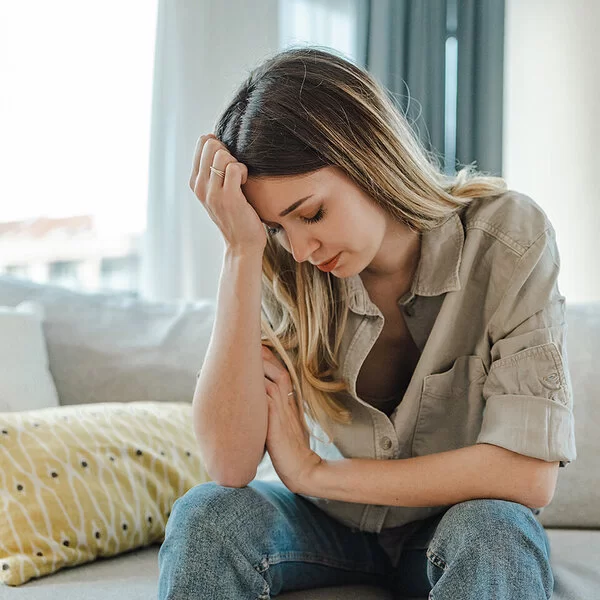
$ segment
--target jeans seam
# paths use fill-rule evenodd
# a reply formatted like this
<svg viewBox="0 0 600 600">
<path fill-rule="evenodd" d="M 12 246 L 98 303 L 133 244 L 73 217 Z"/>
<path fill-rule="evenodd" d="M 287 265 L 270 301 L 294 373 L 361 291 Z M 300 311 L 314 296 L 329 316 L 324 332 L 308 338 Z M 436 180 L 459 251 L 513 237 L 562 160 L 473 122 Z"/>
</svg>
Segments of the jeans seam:
<svg viewBox="0 0 600 600">
<path fill-rule="evenodd" d="M 323 557 L 320 555 L 302 552 L 292 551 L 286 551 L 267 556 L 266 560 L 269 565 L 292 561 L 309 562 L 317 564 L 321 564 L 325 566 L 337 568 L 348 571 L 354 571 L 358 570 L 370 574 L 385 576 L 385 572 L 381 572 L 371 567 L 371 563 L 361 563 L 357 564 L 350 561 L 338 561 Z"/>
<path fill-rule="evenodd" d="M 265 579 L 265 589 L 261 595 L 256 600 L 267 600 L 270 596 L 270 588 L 264 574 L 272 564 L 278 564 L 281 562 L 294 561 L 309 562 L 348 571 L 356 571 L 357 567 L 351 567 L 341 566 L 341 563 L 337 561 L 325 560 L 319 556 L 310 554 L 292 551 L 280 553 L 273 555 L 268 555 L 262 558 L 258 565 L 254 565 L 254 569 Z M 371 570 L 367 568 L 363 570 L 369 574 L 381 574 L 376 570 Z M 381 576 L 387 576 L 384 572 Z"/>
<path fill-rule="evenodd" d="M 267 600 L 270 596 L 270 587 L 263 574 L 267 567 L 261 571 L 259 569 L 260 566 L 264 564 L 265 560 L 264 557 L 258 565 L 252 565 L 253 567 L 263 578 L 265 586 L 264 586 L 263 590 L 259 596 L 257 596 L 257 600 Z M 221 532 L 220 528 L 216 527 L 211 523 L 208 523 L 204 526 L 208 527 L 222 539 L 224 544 L 232 542 Z M 240 549 L 237 545 L 233 544 L 233 546 L 239 553 L 243 555 L 242 551 Z"/>
<path fill-rule="evenodd" d="M 427 549 L 426 554 L 429 561 L 435 566 L 439 567 L 445 571 L 448 567 L 447 563 L 436 553 L 430 549 Z"/>
</svg>

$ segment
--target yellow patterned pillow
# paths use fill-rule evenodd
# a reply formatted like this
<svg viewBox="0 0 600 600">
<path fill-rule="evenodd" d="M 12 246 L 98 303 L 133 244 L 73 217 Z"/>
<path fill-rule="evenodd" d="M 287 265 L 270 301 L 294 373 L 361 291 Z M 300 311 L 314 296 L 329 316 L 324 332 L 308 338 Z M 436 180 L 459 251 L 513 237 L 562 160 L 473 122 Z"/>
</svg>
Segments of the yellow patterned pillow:
<svg viewBox="0 0 600 600">
<path fill-rule="evenodd" d="M 191 404 L 175 402 L 134 402 L 73 405 L 17 412 L 0 413 L 0 574 L 0 583 L 17 586 L 33 578 L 49 574 L 68 566 L 74 566 L 164 540 L 165 525 L 174 501 L 195 485 L 211 480 L 204 469 L 193 431 Z"/>
</svg>

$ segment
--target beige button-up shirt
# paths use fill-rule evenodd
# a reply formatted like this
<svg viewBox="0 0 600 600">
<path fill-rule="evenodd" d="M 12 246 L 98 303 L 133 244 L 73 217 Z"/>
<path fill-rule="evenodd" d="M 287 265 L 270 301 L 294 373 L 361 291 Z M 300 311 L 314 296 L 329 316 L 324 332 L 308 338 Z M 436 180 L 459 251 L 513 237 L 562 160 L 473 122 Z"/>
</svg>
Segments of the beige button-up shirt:
<svg viewBox="0 0 600 600">
<path fill-rule="evenodd" d="M 422 236 L 421 255 L 410 291 L 398 300 L 398 307 L 421 354 L 404 396 L 389 417 L 369 401 L 356 395 L 356 382 L 363 363 L 384 327 L 384 317 L 376 305 L 372 302 L 358 274 L 344 279 L 349 291 L 350 311 L 340 354 L 341 375 L 351 383 L 352 394 L 341 392 L 341 397 L 354 416 L 351 425 L 333 424 L 334 443 L 325 445 L 311 436 L 311 448 L 325 459 L 347 458 L 400 459 L 437 453 L 484 442 L 547 461 L 560 461 L 561 468 L 576 458 L 572 389 L 567 363 L 565 309 L 565 297 L 560 294 L 557 283 L 560 264 L 554 230 L 543 210 L 530 197 L 511 190 L 494 199 L 477 199 Z M 355 503 L 304 496 L 325 512 L 353 529 L 380 533 L 382 545 L 399 551 L 403 540 L 422 519 L 444 512 L 448 507 L 404 507 Z M 267 453 L 258 470 L 257 478 L 279 480 Z M 321 439 L 327 439 L 322 429 L 309 422 Z"/>
</svg>

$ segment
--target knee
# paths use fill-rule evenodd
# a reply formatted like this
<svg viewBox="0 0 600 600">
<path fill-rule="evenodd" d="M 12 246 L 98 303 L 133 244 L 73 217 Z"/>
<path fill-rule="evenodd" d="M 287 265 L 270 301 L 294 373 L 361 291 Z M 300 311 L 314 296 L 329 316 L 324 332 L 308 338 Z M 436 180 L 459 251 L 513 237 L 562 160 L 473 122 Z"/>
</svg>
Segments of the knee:
<svg viewBox="0 0 600 600">
<path fill-rule="evenodd" d="M 208 527 L 226 532 L 231 524 L 250 512 L 251 506 L 254 513 L 257 509 L 257 493 L 250 487 L 239 488 L 222 486 L 211 481 L 194 486 L 174 502 L 166 527 L 165 535 L 175 532 L 179 535 L 197 537 L 202 530 Z"/>
<path fill-rule="evenodd" d="M 541 532 L 541 525 L 537 522 L 530 509 L 523 505 L 515 502 L 497 499 L 475 499 L 452 505 L 444 515 L 439 524 L 434 537 L 439 541 L 444 538 L 449 539 L 460 540 L 461 544 L 490 548 L 508 541 L 513 542 L 527 539 L 529 543 L 533 537 L 545 546 L 545 541 Z"/>
<path fill-rule="evenodd" d="M 519 581 L 523 576 L 533 581 L 537 574 L 540 589 L 544 590 L 546 598 L 550 598 L 554 584 L 554 579 L 550 563 L 550 548 L 546 533 L 529 508 L 516 502 L 494 499 L 476 499 L 459 503 L 449 508 L 440 521 L 427 551 L 428 564 L 427 573 L 432 587 L 447 573 L 453 572 L 469 577 L 474 574 L 483 577 L 485 585 L 496 578 L 503 569 L 508 579 Z M 487 577 L 493 571 L 495 577 Z"/>
</svg>

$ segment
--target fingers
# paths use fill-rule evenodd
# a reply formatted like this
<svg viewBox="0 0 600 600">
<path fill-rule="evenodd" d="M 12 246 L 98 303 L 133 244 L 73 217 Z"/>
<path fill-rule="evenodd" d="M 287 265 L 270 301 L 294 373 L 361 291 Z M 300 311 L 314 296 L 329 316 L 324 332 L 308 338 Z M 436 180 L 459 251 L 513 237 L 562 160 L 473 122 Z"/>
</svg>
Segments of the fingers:
<svg viewBox="0 0 600 600">
<path fill-rule="evenodd" d="M 208 170 L 208 166 L 212 165 L 214 155 L 219 148 L 226 149 L 225 145 L 221 142 L 212 134 L 204 134 L 197 140 L 192 169 L 189 182 L 190 187 L 194 192 L 195 190 L 198 177 L 204 175 L 205 179 L 210 173 L 203 173 L 203 166 L 202 157 L 206 166 L 206 170 Z"/>
<path fill-rule="evenodd" d="M 270 380 L 278 384 L 283 388 L 291 387 L 291 379 L 286 368 L 282 366 L 280 362 L 263 346 L 262 354 L 264 373 Z"/>
<path fill-rule="evenodd" d="M 244 164 L 234 160 L 233 162 L 230 162 L 226 172 L 226 177 L 224 181 L 224 189 L 234 191 L 240 188 L 242 185 L 246 183 L 248 170 Z"/>
<path fill-rule="evenodd" d="M 210 191 L 223 188 L 227 191 L 237 192 L 247 179 L 247 167 L 234 158 L 225 145 L 212 134 L 201 135 L 196 145 L 192 171 L 189 183 L 190 187 L 201 201 L 205 202 Z M 224 178 L 211 170 L 210 166 L 225 173 Z"/>
<path fill-rule="evenodd" d="M 206 197 L 206 191 L 209 181 L 216 179 L 220 179 L 218 175 L 214 174 L 210 171 L 210 166 L 224 171 L 224 161 L 220 159 L 220 164 L 215 164 L 215 160 L 217 152 L 225 153 L 230 156 L 225 147 L 220 141 L 213 138 L 208 137 L 204 142 L 201 153 L 199 167 L 199 171 L 194 190 L 196 193 L 200 193 L 202 198 Z"/>
<path fill-rule="evenodd" d="M 189 185 L 193 192 L 194 191 L 196 180 L 198 176 L 199 170 L 200 160 L 204 143 L 208 139 L 208 135 L 202 135 L 197 141 L 195 149 L 195 152 L 193 161 L 192 172 L 190 176 Z"/>
<path fill-rule="evenodd" d="M 265 378 L 265 391 L 268 397 L 273 398 L 276 394 L 279 387 L 278 385 L 270 380 L 266 377 Z"/>
<path fill-rule="evenodd" d="M 214 134 L 210 133 L 203 135 L 197 140 L 193 162 L 192 170 L 189 183 L 191 189 L 194 190 L 196 180 L 198 176 L 199 172 L 200 162 L 203 149 L 204 145 L 207 140 L 212 139 L 219 141 Z"/>
<path fill-rule="evenodd" d="M 281 374 L 279 369 L 267 358 L 263 357 L 263 369 L 265 376 L 270 380 L 277 383 L 281 380 Z"/>
</svg>

